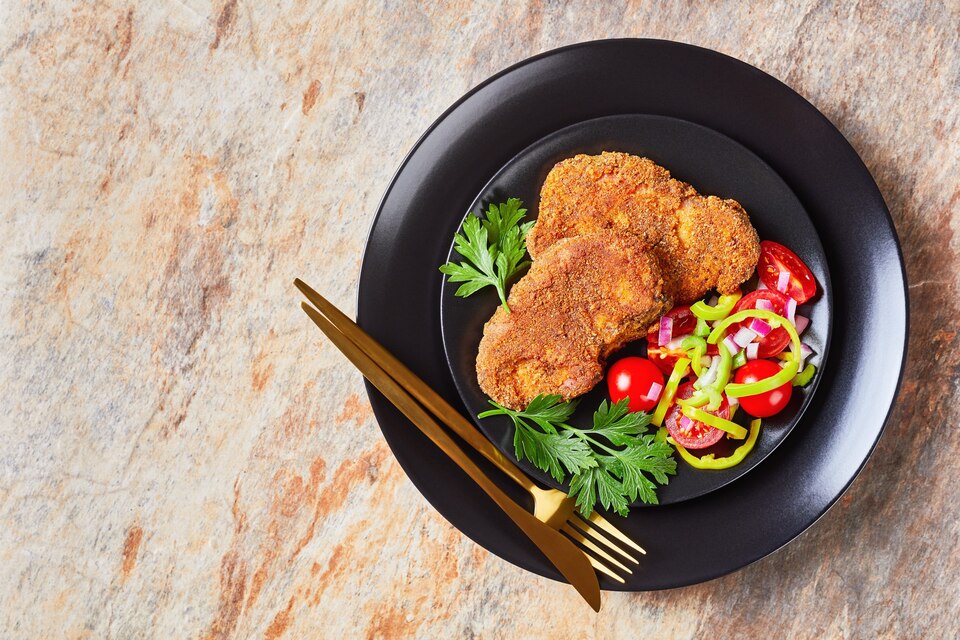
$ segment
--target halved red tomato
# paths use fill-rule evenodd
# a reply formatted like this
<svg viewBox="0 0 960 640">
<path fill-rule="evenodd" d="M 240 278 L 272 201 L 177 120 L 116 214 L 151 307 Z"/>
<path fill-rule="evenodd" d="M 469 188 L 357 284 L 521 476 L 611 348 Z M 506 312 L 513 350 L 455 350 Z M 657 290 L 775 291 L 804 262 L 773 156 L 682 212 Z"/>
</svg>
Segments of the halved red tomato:
<svg viewBox="0 0 960 640">
<path fill-rule="evenodd" d="M 781 316 L 785 315 L 785 310 L 788 298 L 785 294 L 769 289 L 763 289 L 748 293 L 738 301 L 734 308 L 733 313 L 748 309 L 755 309 L 758 300 L 765 300 L 771 303 L 773 307 L 773 312 Z M 778 327 L 772 331 L 758 342 L 758 358 L 767 358 L 775 356 L 784 350 L 790 342 L 790 336 L 784 328 Z M 749 322 L 733 324 L 728 330 L 728 334 L 735 334 L 738 329 Z"/>
<path fill-rule="evenodd" d="M 693 420 L 684 429 L 680 425 L 682 418 L 680 407 L 675 401 L 667 413 L 663 423 L 672 438 L 679 444 L 687 449 L 700 449 L 708 447 L 718 442 L 724 435 L 723 431 L 707 425 L 699 421 Z M 695 391 L 692 381 L 678 387 L 675 399 L 685 399 L 694 395 Z M 711 413 L 721 418 L 729 420 L 730 414 L 728 400 L 724 397 L 719 408 Z"/>
<path fill-rule="evenodd" d="M 800 304 L 804 303 L 816 294 L 816 282 L 810 270 L 800 258 L 788 248 L 776 242 L 765 240 L 760 243 L 761 252 L 757 268 L 760 280 L 770 289 L 776 290 L 781 273 L 786 272 L 789 276 L 786 293 Z"/>
<path fill-rule="evenodd" d="M 672 350 L 658 344 L 658 329 L 655 328 L 647 334 L 647 357 L 659 369 L 667 375 L 672 373 L 675 362 L 681 357 L 686 357 L 687 353 L 679 349 Z M 681 305 L 673 308 L 664 315 L 673 319 L 673 338 L 678 338 L 682 336 L 692 334 L 696 327 L 697 319 L 688 305 Z M 709 345 L 707 355 L 716 355 L 717 353 L 715 345 Z M 710 352 L 710 347 L 713 347 L 713 353 Z"/>
</svg>

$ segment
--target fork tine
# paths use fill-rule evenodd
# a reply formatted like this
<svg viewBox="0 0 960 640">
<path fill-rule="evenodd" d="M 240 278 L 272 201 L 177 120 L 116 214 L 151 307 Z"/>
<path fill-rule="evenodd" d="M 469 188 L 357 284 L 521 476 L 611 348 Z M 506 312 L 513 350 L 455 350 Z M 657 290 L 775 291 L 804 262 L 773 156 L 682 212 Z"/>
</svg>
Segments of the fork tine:
<svg viewBox="0 0 960 640">
<path fill-rule="evenodd" d="M 639 552 L 645 555 L 646 551 L 599 514 L 595 509 L 587 520 L 596 525 L 617 539 L 633 548 Z"/>
<path fill-rule="evenodd" d="M 625 580 L 587 552 L 583 552 L 592 566 L 599 572 L 604 574 L 622 584 L 625 584 Z"/>
<path fill-rule="evenodd" d="M 600 543 L 610 549 L 611 549 L 630 561 L 635 564 L 639 564 L 639 560 L 594 527 L 578 513 L 575 512 L 575 518 L 573 515 L 568 522 Z"/>
<path fill-rule="evenodd" d="M 630 569 L 598 546 L 579 532 L 568 523 L 564 523 L 559 529 L 570 537 L 611 564 L 628 573 L 633 573 Z"/>
</svg>

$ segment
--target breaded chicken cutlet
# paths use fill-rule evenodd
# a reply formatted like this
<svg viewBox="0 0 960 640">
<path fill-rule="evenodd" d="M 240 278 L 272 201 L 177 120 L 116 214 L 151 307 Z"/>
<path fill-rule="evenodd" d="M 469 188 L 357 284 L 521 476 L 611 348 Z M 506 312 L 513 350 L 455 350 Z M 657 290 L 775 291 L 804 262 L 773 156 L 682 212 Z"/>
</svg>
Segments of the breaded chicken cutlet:
<svg viewBox="0 0 960 640">
<path fill-rule="evenodd" d="M 664 291 L 677 304 L 686 304 L 701 298 L 710 289 L 731 293 L 752 274 L 759 257 L 759 239 L 745 211 L 738 202 L 699 194 L 691 185 L 671 178 L 669 171 L 646 158 L 618 152 L 605 152 L 597 156 L 579 155 L 560 162 L 549 172 L 542 189 L 538 220 L 527 236 L 528 251 L 535 260 L 561 239 L 603 230 L 633 234 L 657 257 L 664 281 Z"/>
<path fill-rule="evenodd" d="M 478 381 L 484 392 L 499 403 L 513 409 L 524 409 L 538 394 L 559 394 L 567 401 L 590 390 L 602 379 L 606 357 L 627 343 L 643 336 L 652 322 L 669 308 L 671 301 L 663 294 L 660 268 L 641 240 L 631 235 L 600 232 L 558 240 L 540 253 L 527 274 L 513 286 L 508 299 L 510 313 L 499 307 L 485 326 L 477 360 Z"/>
</svg>

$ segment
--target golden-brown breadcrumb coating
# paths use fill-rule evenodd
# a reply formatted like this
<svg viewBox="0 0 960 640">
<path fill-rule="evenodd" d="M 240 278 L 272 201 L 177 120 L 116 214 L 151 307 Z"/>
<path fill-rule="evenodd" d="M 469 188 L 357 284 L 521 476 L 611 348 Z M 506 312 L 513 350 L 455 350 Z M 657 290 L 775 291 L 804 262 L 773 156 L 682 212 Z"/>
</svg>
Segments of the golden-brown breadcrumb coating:
<svg viewBox="0 0 960 640">
<path fill-rule="evenodd" d="M 549 172 L 542 189 L 538 220 L 527 237 L 528 250 L 535 260 L 553 244 L 564 238 L 605 230 L 624 232 L 637 236 L 657 256 L 664 281 L 664 292 L 678 304 L 690 303 L 702 297 L 708 290 L 715 289 L 722 293 L 731 293 L 752 274 L 759 257 L 759 239 L 745 211 L 737 201 L 701 195 L 689 184 L 671 178 L 669 171 L 648 159 L 620 152 L 605 152 L 597 156 L 579 155 L 560 162 Z"/>
<path fill-rule="evenodd" d="M 662 292 L 663 281 L 656 259 L 645 249 L 643 241 L 631 235 L 601 231 L 559 240 L 539 254 L 527 274 L 513 286 L 508 298 L 510 314 L 500 306 L 485 326 L 477 360 L 478 381 L 483 391 L 500 404 L 515 409 L 522 409 L 539 394 L 559 394 L 567 401 L 588 391 L 602 379 L 604 362 L 607 356 L 627 343 L 643 336 L 652 322 L 670 307 L 670 300 Z"/>
</svg>

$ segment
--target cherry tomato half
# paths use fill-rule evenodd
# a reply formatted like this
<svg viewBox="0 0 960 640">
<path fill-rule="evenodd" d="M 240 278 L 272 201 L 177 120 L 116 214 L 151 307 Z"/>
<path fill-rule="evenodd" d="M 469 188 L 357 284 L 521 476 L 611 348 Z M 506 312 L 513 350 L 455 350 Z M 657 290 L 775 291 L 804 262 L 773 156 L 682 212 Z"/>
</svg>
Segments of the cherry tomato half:
<svg viewBox="0 0 960 640">
<path fill-rule="evenodd" d="M 682 418 L 681 407 L 675 402 L 666 415 L 663 423 L 672 438 L 679 444 L 687 449 L 700 449 L 708 447 L 718 442 L 724 435 L 723 431 L 707 425 L 699 421 L 692 420 L 689 426 L 685 429 L 680 428 L 680 422 Z M 685 399 L 694 395 L 695 390 L 691 381 L 678 387 L 675 399 Z M 730 416 L 728 400 L 724 397 L 720 406 L 717 410 L 709 413 L 728 420 Z"/>
<path fill-rule="evenodd" d="M 805 302 L 814 296 L 816 292 L 816 282 L 810 270 L 800 258 L 788 248 L 776 242 L 765 240 L 760 243 L 761 251 L 757 269 L 761 281 L 770 289 L 776 290 L 781 271 L 790 274 L 786 292 L 800 304 Z"/>
<path fill-rule="evenodd" d="M 618 402 L 629 397 L 629 411 L 635 411 L 649 412 L 657 406 L 664 387 L 664 375 L 649 359 L 631 356 L 620 359 L 611 366 L 607 376 L 608 389 L 610 397 L 613 402 Z"/>
<path fill-rule="evenodd" d="M 775 290 L 765 289 L 750 292 L 740 299 L 734 307 L 733 313 L 748 309 L 755 309 L 757 301 L 765 300 L 773 304 L 773 312 L 784 317 L 788 296 Z M 790 342 L 790 337 L 785 329 L 779 326 L 758 342 L 758 358 L 767 358 L 775 356 L 784 350 Z M 749 321 L 745 323 L 737 323 L 728 330 L 728 334 L 735 334 L 741 326 L 749 325 Z"/>
<path fill-rule="evenodd" d="M 778 413 L 789 403 L 792 393 L 792 383 L 788 381 L 781 386 L 764 393 L 739 398 L 740 405 L 746 413 L 758 418 L 764 418 L 772 416 Z M 781 370 L 780 366 L 769 360 L 758 359 L 748 362 L 737 370 L 734 378 L 736 383 L 751 383 L 771 377 Z"/>
<path fill-rule="evenodd" d="M 658 327 L 648 333 L 647 338 L 648 343 L 647 356 L 666 376 L 672 373 L 675 362 L 681 357 L 686 357 L 687 353 L 680 349 L 672 350 L 658 344 Z M 673 308 L 664 315 L 674 320 L 672 335 L 675 339 L 682 336 L 692 334 L 696 327 L 697 319 L 688 305 L 681 305 Z M 707 355 L 716 355 L 715 345 L 709 345 Z M 710 354 L 710 347 L 714 347 L 714 352 Z"/>
</svg>

